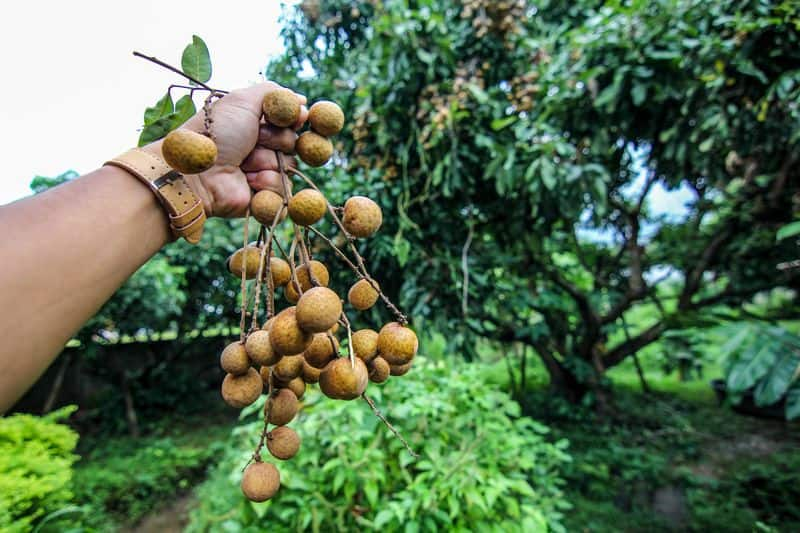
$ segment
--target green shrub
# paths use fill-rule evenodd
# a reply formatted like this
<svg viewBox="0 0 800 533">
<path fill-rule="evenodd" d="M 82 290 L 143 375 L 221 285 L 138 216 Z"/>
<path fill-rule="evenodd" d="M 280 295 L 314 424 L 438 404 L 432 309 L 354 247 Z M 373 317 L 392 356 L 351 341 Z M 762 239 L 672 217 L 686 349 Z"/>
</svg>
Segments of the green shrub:
<svg viewBox="0 0 800 533">
<path fill-rule="evenodd" d="M 72 466 L 78 457 L 73 453 L 78 439 L 77 433 L 61 422 L 76 410 L 75 406 L 68 406 L 43 417 L 19 414 L 0 419 L 0 530 L 6 532 L 18 532 L 29 531 L 46 519 L 69 509 L 73 496 L 71 488 Z"/>
<path fill-rule="evenodd" d="M 91 521 L 93 526 L 101 526 L 110 519 L 122 523 L 133 523 L 163 502 L 188 489 L 201 478 L 208 464 L 219 452 L 220 448 L 201 439 L 194 438 L 190 443 L 181 438 L 155 437 L 138 438 L 118 438 L 98 446 L 79 463 L 75 473 L 75 484 L 76 500 L 98 511 L 99 519 Z"/>
<path fill-rule="evenodd" d="M 304 439 L 299 453 L 293 460 L 278 463 L 283 487 L 272 501 L 261 504 L 246 502 L 239 489 L 242 468 L 250 456 L 261 426 L 258 415 L 263 405 L 263 399 L 243 412 L 243 422 L 229 438 L 226 455 L 206 483 L 198 489 L 199 504 L 191 516 L 189 531 L 257 531 L 268 526 L 271 531 L 309 530 L 316 531 L 371 530 L 394 531 L 528 531 L 561 530 L 561 511 L 569 508 L 563 497 L 560 469 L 569 459 L 567 441 L 547 442 L 548 427 L 520 415 L 519 406 L 504 393 L 486 387 L 481 364 L 455 366 L 419 361 L 411 373 L 382 387 L 372 386 L 367 390 L 420 456 L 414 460 L 403 446 L 371 412 L 364 401 L 345 402 L 329 400 L 312 390 L 306 395 L 304 409 L 292 425 Z"/>
</svg>

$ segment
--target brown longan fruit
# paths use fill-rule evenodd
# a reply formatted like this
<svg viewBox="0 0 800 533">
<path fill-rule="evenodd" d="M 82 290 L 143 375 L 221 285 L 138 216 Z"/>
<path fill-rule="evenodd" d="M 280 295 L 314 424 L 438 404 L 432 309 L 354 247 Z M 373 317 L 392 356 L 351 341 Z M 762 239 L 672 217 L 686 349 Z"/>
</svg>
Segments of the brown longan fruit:
<svg viewBox="0 0 800 533">
<path fill-rule="evenodd" d="M 383 383 L 389 378 L 391 371 L 390 365 L 382 357 L 378 356 L 371 360 L 368 365 L 369 377 L 369 381 L 376 383 Z"/>
<path fill-rule="evenodd" d="M 221 390 L 224 401 L 234 408 L 242 408 L 253 403 L 260 395 L 263 389 L 263 383 L 259 372 L 253 368 L 249 368 L 246 373 L 238 376 L 229 373 L 225 377 L 222 384 Z"/>
<path fill-rule="evenodd" d="M 303 355 L 307 364 L 317 369 L 323 369 L 338 352 L 339 345 L 337 338 L 328 332 L 315 333 L 311 343 L 306 349 Z"/>
<path fill-rule="evenodd" d="M 267 226 L 271 226 L 276 216 L 280 211 L 279 221 L 283 220 L 286 214 L 284 207 L 283 199 L 279 194 L 267 189 L 256 192 L 251 198 L 250 203 L 250 213 L 260 223 Z"/>
<path fill-rule="evenodd" d="M 305 393 L 306 387 L 306 383 L 301 376 L 300 376 L 291 380 L 287 383 L 283 383 L 283 386 L 281 387 L 289 390 L 294 393 L 298 400 L 302 399 Z"/>
<path fill-rule="evenodd" d="M 288 127 L 292 126 L 298 121 L 301 110 L 300 104 L 294 92 L 285 88 L 278 88 L 265 94 L 262 107 L 266 120 L 273 125 L 281 127 Z"/>
<path fill-rule="evenodd" d="M 314 285 L 309 274 L 308 264 L 311 268 L 311 272 L 320 286 L 327 287 L 329 283 L 330 277 L 327 267 L 322 262 L 315 260 L 310 260 L 307 265 L 304 264 L 297 268 L 296 273 L 301 288 L 304 292 L 312 288 Z"/>
<path fill-rule="evenodd" d="M 276 378 L 282 381 L 287 382 L 295 378 L 300 376 L 302 372 L 303 356 L 298 354 L 299 355 L 284 355 L 274 366 L 272 371 Z"/>
<path fill-rule="evenodd" d="M 281 426 L 269 432 L 267 436 L 267 447 L 270 453 L 277 459 L 286 460 L 291 459 L 298 452 L 301 442 L 299 435 L 292 429 L 285 426 Z"/>
<path fill-rule="evenodd" d="M 307 188 L 300 191 L 289 200 L 288 207 L 288 213 L 293 222 L 302 226 L 308 226 L 313 224 L 320 220 L 324 215 L 327 209 L 327 202 L 324 196 L 316 190 L 311 188 Z"/>
<path fill-rule="evenodd" d="M 278 469 L 270 463 L 254 462 L 247 466 L 243 474 L 241 485 L 241 489 L 244 494 L 250 501 L 257 502 L 263 502 L 268 500 L 274 496 L 280 487 L 280 475 Z"/>
<path fill-rule="evenodd" d="M 383 326 L 379 333 L 378 340 L 378 353 L 391 365 L 403 365 L 411 361 L 416 354 L 418 347 L 418 340 L 416 335 L 410 328 L 403 326 L 396 322 L 391 322 Z"/>
<path fill-rule="evenodd" d="M 352 364 L 350 358 L 337 358 L 329 363 L 322 372 L 319 383 L 321 391 L 327 396 L 334 399 L 351 400 L 361 395 L 366 390 L 368 379 L 368 371 L 364 362 L 359 358 L 354 358 Z"/>
<path fill-rule="evenodd" d="M 268 331 L 271 325 L 274 320 L 274 316 L 272 317 L 271 317 L 263 323 L 262 330 Z"/>
<path fill-rule="evenodd" d="M 283 259 L 276 257 L 270 257 L 270 271 L 273 281 L 274 287 L 280 287 L 286 285 L 289 281 L 291 277 L 291 270 L 288 262 Z"/>
<path fill-rule="evenodd" d="M 250 360 L 244 345 L 239 341 L 228 344 L 224 349 L 220 358 L 220 365 L 225 372 L 234 375 L 241 375 L 247 372 L 250 367 Z"/>
<path fill-rule="evenodd" d="M 337 322 L 342 312 L 342 304 L 338 295 L 332 290 L 326 287 L 313 287 L 301 295 L 296 307 L 296 318 L 298 324 L 303 330 L 314 333 L 325 332 Z"/>
<path fill-rule="evenodd" d="M 311 384 L 316 383 L 319 381 L 322 370 L 314 367 L 307 362 L 305 360 L 303 363 L 302 379 L 304 383 Z"/>
<path fill-rule="evenodd" d="M 296 307 L 289 307 L 276 315 L 269 329 L 269 337 L 273 347 L 279 354 L 286 355 L 293 355 L 302 353 L 308 346 L 313 339 L 313 333 L 305 331 L 300 328 L 296 316 Z"/>
<path fill-rule="evenodd" d="M 280 358 L 280 354 L 276 353 L 271 344 L 268 332 L 263 330 L 256 330 L 248 335 L 245 344 L 246 351 L 250 359 L 254 364 L 266 366 L 271 366 L 276 364 Z"/>
<path fill-rule="evenodd" d="M 235 276 L 240 278 L 242 273 L 242 268 L 244 264 L 246 268 L 245 275 L 246 279 L 254 279 L 258 275 L 258 271 L 260 258 L 260 247 L 249 245 L 245 248 L 241 248 L 237 250 L 228 258 L 227 263 L 229 272 Z"/>
<path fill-rule="evenodd" d="M 371 329 L 363 329 L 353 332 L 351 336 L 352 340 L 352 347 L 354 355 L 367 362 L 371 361 L 377 354 L 378 348 L 378 340 L 379 334 Z"/>
<path fill-rule="evenodd" d="M 308 119 L 313 130 L 323 136 L 330 137 L 339 133 L 343 129 L 345 117 L 342 110 L 336 103 L 329 101 L 319 101 L 310 106 Z"/>
<path fill-rule="evenodd" d="M 164 160 L 168 165 L 181 174 L 198 174 L 207 170 L 215 163 L 217 156 L 217 147 L 213 140 L 206 136 L 196 132 L 185 129 L 178 129 L 172 131 L 164 138 L 161 149 Z"/>
<path fill-rule="evenodd" d="M 333 145 L 329 139 L 312 131 L 306 131 L 299 136 L 295 144 L 295 149 L 301 160 L 310 166 L 315 167 L 323 166 L 331 157 L 333 153 Z"/>
<path fill-rule="evenodd" d="M 361 196 L 353 196 L 346 201 L 344 207 L 344 214 L 342 220 L 343 225 L 349 234 L 358 238 L 365 238 L 370 236 L 376 232 L 382 223 L 382 212 L 377 203 L 367 197 Z"/>
<path fill-rule="evenodd" d="M 372 284 L 367 279 L 361 279 L 354 284 L 350 289 L 348 293 L 348 300 L 351 305 L 358 310 L 363 311 L 372 307 L 377 301 L 379 297 L 379 292 L 371 285 L 379 286 L 377 282 L 372 279 Z"/>
<path fill-rule="evenodd" d="M 414 361 L 411 361 L 407 363 L 402 365 L 390 365 L 390 376 L 402 376 L 406 374 L 410 369 Z"/>
<path fill-rule="evenodd" d="M 286 299 L 290 303 L 295 304 L 299 301 L 300 295 L 295 288 L 294 282 L 290 280 L 284 288 L 284 295 Z"/>
<path fill-rule="evenodd" d="M 298 398 L 289 388 L 281 388 L 274 392 L 265 404 L 265 411 L 269 409 L 269 423 L 279 426 L 282 426 L 290 422 L 296 415 L 298 408 Z"/>
</svg>

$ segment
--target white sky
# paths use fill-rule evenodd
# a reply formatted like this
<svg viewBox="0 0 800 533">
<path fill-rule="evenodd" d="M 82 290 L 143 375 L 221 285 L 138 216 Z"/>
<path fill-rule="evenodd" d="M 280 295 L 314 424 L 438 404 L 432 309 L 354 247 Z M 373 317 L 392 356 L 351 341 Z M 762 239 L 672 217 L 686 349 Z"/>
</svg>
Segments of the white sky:
<svg viewBox="0 0 800 533">
<path fill-rule="evenodd" d="M 71 169 L 85 174 L 136 143 L 144 109 L 158 100 L 170 83 L 183 83 L 178 76 L 132 55 L 135 49 L 179 67 L 181 52 L 195 33 L 205 40 L 209 48 L 214 70 L 210 84 L 227 90 L 256 82 L 269 57 L 281 52 L 278 19 L 282 4 L 295 4 L 296 0 L 225 1 L 139 0 L 135 3 L 91 0 L 55 1 L 30 0 L 5 4 L 0 19 L 0 77 L 3 93 L 0 108 L 0 155 L 3 169 L 0 175 L 0 205 L 30 194 L 29 183 L 35 175 L 54 176 Z"/>
</svg>

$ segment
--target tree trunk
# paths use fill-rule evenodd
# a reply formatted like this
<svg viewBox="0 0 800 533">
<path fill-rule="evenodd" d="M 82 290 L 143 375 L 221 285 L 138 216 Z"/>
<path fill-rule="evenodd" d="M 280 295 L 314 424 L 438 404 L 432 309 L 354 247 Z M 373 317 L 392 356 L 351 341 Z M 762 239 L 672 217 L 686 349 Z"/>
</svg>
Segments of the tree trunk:
<svg viewBox="0 0 800 533">
<path fill-rule="evenodd" d="M 123 372 L 123 376 L 122 383 L 125 405 L 126 419 L 128 424 L 129 432 L 132 437 L 137 438 L 140 436 L 140 432 L 137 413 L 136 413 L 127 373 Z"/>
<path fill-rule="evenodd" d="M 43 415 L 49 413 L 52 409 L 60 393 L 65 375 L 72 358 L 72 353 L 70 352 L 62 355 L 62 360 L 54 380 L 53 384 L 43 407 L 42 412 Z"/>
</svg>

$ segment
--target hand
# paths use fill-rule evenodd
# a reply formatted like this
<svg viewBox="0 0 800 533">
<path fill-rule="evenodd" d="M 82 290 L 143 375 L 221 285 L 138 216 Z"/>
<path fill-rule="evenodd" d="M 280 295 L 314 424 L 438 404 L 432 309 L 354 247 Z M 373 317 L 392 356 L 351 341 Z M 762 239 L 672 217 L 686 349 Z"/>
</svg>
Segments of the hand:
<svg viewBox="0 0 800 533">
<path fill-rule="evenodd" d="M 244 216 L 254 190 L 270 189 L 283 196 L 283 188 L 275 150 L 267 148 L 285 145 L 288 138 L 292 143 L 297 134 L 290 128 L 267 127 L 262 120 L 262 100 L 266 93 L 280 86 L 272 82 L 266 82 L 247 88 L 233 91 L 212 104 L 210 115 L 212 121 L 210 130 L 218 149 L 218 155 L 215 165 L 209 170 L 198 175 L 185 176 L 189 184 L 203 202 L 207 216 L 234 217 Z M 202 110 L 180 127 L 204 133 L 204 114 Z M 298 129 L 305 123 L 308 115 L 305 96 L 296 95 L 301 106 L 300 118 L 293 128 Z M 281 153 L 284 166 L 294 165 L 294 159 Z M 149 145 L 146 149 L 156 151 L 160 155 L 161 141 Z"/>
</svg>

